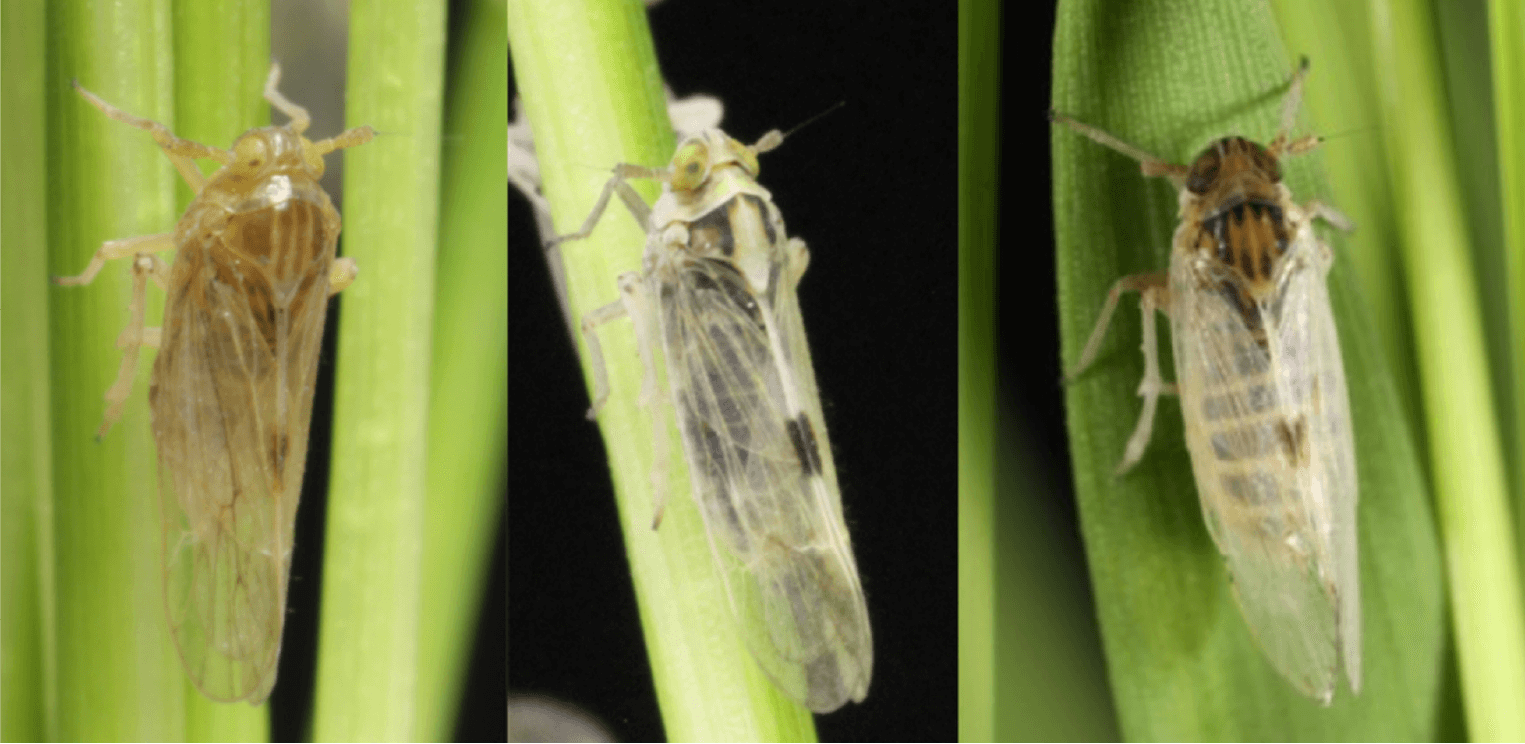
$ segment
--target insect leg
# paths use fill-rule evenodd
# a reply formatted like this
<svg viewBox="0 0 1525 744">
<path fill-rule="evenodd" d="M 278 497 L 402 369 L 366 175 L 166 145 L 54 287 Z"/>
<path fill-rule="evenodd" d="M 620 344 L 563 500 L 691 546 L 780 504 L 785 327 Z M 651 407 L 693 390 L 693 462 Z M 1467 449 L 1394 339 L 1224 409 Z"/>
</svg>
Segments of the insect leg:
<svg viewBox="0 0 1525 744">
<path fill-rule="evenodd" d="M 1283 104 L 1280 127 L 1276 135 L 1267 146 L 1267 150 L 1274 156 L 1278 157 L 1302 154 L 1316 148 L 1323 140 L 1316 135 L 1308 135 L 1289 142 L 1290 133 L 1294 126 L 1303 95 L 1304 82 L 1309 66 L 1309 60 L 1304 56 L 1295 72 Z"/>
<path fill-rule="evenodd" d="M 77 286 L 90 284 L 107 261 L 126 257 L 175 249 L 174 233 L 161 233 L 122 239 L 105 241 L 95 253 L 86 268 L 81 274 L 73 276 L 56 276 L 51 279 L 55 284 L 67 286 Z M 156 282 L 163 288 L 162 279 L 155 273 Z"/>
<path fill-rule="evenodd" d="M 653 361 L 654 338 L 650 326 L 651 313 L 641 276 L 631 271 L 619 276 L 620 299 L 590 312 L 582 318 L 581 329 L 588 345 L 590 365 L 593 369 L 595 387 L 593 404 L 587 414 L 589 420 L 595 419 L 605 403 L 609 394 L 606 368 L 596 331 L 599 326 L 627 315 L 631 317 L 635 327 L 639 351 L 645 372 L 639 402 L 644 408 L 657 400 L 655 369 Z"/>
<path fill-rule="evenodd" d="M 622 298 L 592 311 L 582 318 L 581 329 L 587 345 L 590 365 L 594 375 L 594 394 L 592 404 L 586 415 L 589 420 L 594 420 L 607 400 L 609 392 L 607 372 L 597 334 L 597 327 L 626 315 L 627 310 Z"/>
<path fill-rule="evenodd" d="M 1354 223 L 1336 208 L 1317 200 L 1313 200 L 1303 206 L 1304 212 L 1312 218 L 1321 218 L 1328 223 L 1338 229 L 1348 232 L 1354 229 Z"/>
<path fill-rule="evenodd" d="M 587 238 L 606 209 L 611 195 L 616 192 L 643 229 L 648 229 L 650 210 L 638 193 L 626 181 L 630 178 L 660 178 L 662 174 L 655 170 L 628 164 L 618 164 L 614 170 L 614 174 L 606 183 L 595 206 L 578 231 L 553 238 L 546 243 L 545 249 L 549 250 L 562 242 Z"/>
<path fill-rule="evenodd" d="M 284 97 L 277 88 L 281 75 L 279 63 L 272 62 L 262 96 L 276 109 L 290 118 L 289 126 L 294 132 L 303 133 L 310 124 L 310 116 L 306 109 Z"/>
<path fill-rule="evenodd" d="M 666 409 L 670 408 L 670 402 L 657 383 L 655 351 L 659 342 L 657 316 L 641 276 L 634 273 L 625 273 L 620 278 L 621 296 L 627 312 L 631 317 L 636 335 L 638 352 L 643 366 L 643 381 L 638 404 L 648 412 L 652 426 L 653 462 L 650 474 L 654 512 L 652 523 L 652 530 L 658 529 L 664 513 L 667 490 L 670 439 L 668 434 Z"/>
<path fill-rule="evenodd" d="M 133 116 L 113 106 L 81 86 L 76 79 L 72 84 L 78 93 L 112 119 L 149 131 L 176 169 L 195 193 L 199 194 L 206 181 L 193 161 L 198 158 L 212 159 L 224 164 L 230 163 L 233 158 L 232 152 L 176 137 L 169 129 L 159 122 Z"/>
<path fill-rule="evenodd" d="M 666 401 L 657 388 L 654 352 L 656 339 L 652 327 L 653 314 L 641 275 L 629 271 L 619 277 L 620 299 L 590 312 L 582 318 L 581 329 L 586 341 L 594 379 L 594 401 L 586 417 L 594 420 L 609 396 L 607 371 L 596 332 L 599 326 L 627 315 L 632 319 L 644 372 L 639 404 L 648 410 L 653 426 L 653 466 L 651 475 L 654 507 L 653 530 L 659 525 L 665 506 L 668 459 L 668 440 L 662 408 Z"/>
<path fill-rule="evenodd" d="M 152 345 L 157 346 L 160 337 L 159 329 L 153 329 L 151 334 L 144 328 L 146 305 L 146 287 L 147 277 L 158 272 L 157 266 L 162 264 L 155 256 L 141 255 L 133 263 L 133 289 L 129 306 L 130 318 L 127 326 L 118 337 L 117 346 L 123 350 L 123 357 L 116 379 L 104 396 L 108 404 L 103 421 L 96 434 L 97 441 L 101 440 L 120 417 L 124 403 L 131 393 L 132 384 L 136 371 L 140 348 L 146 344 L 145 339 L 151 337 Z"/>
<path fill-rule="evenodd" d="M 336 258 L 331 270 L 329 280 L 329 296 L 333 296 L 349 286 L 358 277 L 358 267 L 352 258 Z"/>
<path fill-rule="evenodd" d="M 1081 358 L 1074 368 L 1065 377 L 1064 381 L 1068 383 L 1074 381 L 1094 360 L 1117 305 L 1121 293 L 1125 291 L 1142 291 L 1152 288 L 1164 288 L 1168 280 L 1164 273 L 1129 275 L 1119 279 L 1110 290 L 1097 322 L 1082 352 Z"/>
<path fill-rule="evenodd" d="M 146 283 L 149 276 L 163 290 L 170 266 L 152 252 L 174 250 L 173 233 L 162 233 L 106 242 L 96 251 L 85 271 L 78 275 L 52 278 L 55 284 L 76 286 L 90 284 L 107 260 L 136 255 L 133 265 L 133 291 L 129 306 L 130 318 L 127 327 L 120 333 L 116 344 L 124 353 L 118 376 L 105 395 L 108 406 L 104 420 L 96 435 L 97 440 L 102 439 L 121 414 L 122 405 L 130 393 L 141 345 L 158 348 L 161 336 L 159 328 L 145 328 Z"/>
<path fill-rule="evenodd" d="M 791 283 L 791 287 L 796 286 L 802 277 L 809 263 L 810 254 L 804 241 L 798 238 L 791 238 L 788 242 L 785 249 L 785 258 L 788 275 Z"/>
<path fill-rule="evenodd" d="M 1123 460 L 1119 464 L 1115 474 L 1120 476 L 1140 460 L 1151 435 L 1153 421 L 1159 396 L 1163 394 L 1176 394 L 1176 387 L 1172 384 L 1164 383 L 1160 376 L 1158 358 L 1158 339 L 1154 314 L 1156 310 L 1169 313 L 1169 287 L 1151 286 L 1142 289 L 1140 303 L 1143 322 L 1143 340 L 1141 346 L 1145 361 L 1145 372 L 1138 389 L 1138 395 L 1144 399 L 1144 406 L 1135 429 L 1127 444 Z"/>
<path fill-rule="evenodd" d="M 1150 177 L 1159 176 L 1168 178 L 1178 189 L 1183 186 L 1189 170 L 1187 166 L 1170 163 L 1101 129 L 1084 123 L 1050 109 L 1049 116 L 1050 121 L 1067 125 L 1080 134 L 1102 145 L 1140 162 L 1142 174 Z"/>
<path fill-rule="evenodd" d="M 1295 70 L 1287 93 L 1283 101 L 1279 131 L 1267 148 L 1278 153 L 1282 148 L 1295 124 L 1298 111 L 1300 107 L 1303 94 L 1304 81 L 1310 65 L 1308 58 L 1305 56 L 1300 59 L 1299 67 Z"/>
</svg>

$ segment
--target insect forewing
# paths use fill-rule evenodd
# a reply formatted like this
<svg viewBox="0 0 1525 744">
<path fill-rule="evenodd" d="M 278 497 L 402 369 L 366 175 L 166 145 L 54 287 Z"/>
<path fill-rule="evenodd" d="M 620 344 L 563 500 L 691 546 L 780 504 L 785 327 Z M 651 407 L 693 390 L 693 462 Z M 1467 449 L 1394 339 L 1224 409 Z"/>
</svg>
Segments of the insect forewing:
<svg viewBox="0 0 1525 744">
<path fill-rule="evenodd" d="M 674 172 L 688 173 L 698 188 L 667 192 L 652 214 L 648 280 L 659 318 L 673 399 L 698 502 L 735 617 L 753 657 L 786 693 L 816 711 L 827 712 L 865 696 L 873 662 L 867 611 L 842 514 L 838 489 L 794 288 L 809 258 L 803 242 L 787 238 L 783 220 L 768 192 L 754 181 L 756 153 L 714 129 L 685 142 L 674 160 Z"/>
<path fill-rule="evenodd" d="M 746 147 L 715 128 L 684 139 L 668 168 L 659 171 L 620 165 L 581 231 L 557 238 L 554 243 L 588 236 L 614 192 L 647 227 L 645 273 L 622 278 L 622 301 L 583 318 L 595 371 L 595 409 L 606 390 L 593 327 L 624 312 L 632 315 L 645 359 L 659 331 L 675 413 L 706 534 L 740 632 L 756 661 L 784 692 L 819 713 L 865 697 L 872 668 L 872 645 L 865 603 L 841 509 L 840 497 L 795 292 L 809 259 L 803 241 L 789 238 L 770 193 L 756 183 L 757 154 L 776 147 L 784 137 L 777 130 Z M 648 211 L 623 181 L 631 176 L 664 180 L 664 194 Z"/>
<path fill-rule="evenodd" d="M 688 263 L 662 296 L 661 315 L 679 421 L 708 536 L 726 584 L 735 616 L 751 653 L 782 689 L 814 710 L 829 711 L 864 697 L 871 672 L 872 653 L 866 609 L 839 506 L 834 472 L 822 469 L 830 464 L 814 383 L 793 294 L 784 271 L 772 272 L 779 280 L 774 296 L 754 299 L 738 271 L 725 262 L 704 260 Z M 810 405 L 791 408 L 785 387 L 795 388 Z M 790 343 L 774 347 L 769 330 Z"/>
<path fill-rule="evenodd" d="M 311 184 L 290 194 L 281 210 L 263 208 L 233 222 L 237 229 L 201 231 L 187 238 L 174 265 L 163 340 L 149 394 L 160 458 L 167 615 L 188 673 L 209 698 L 262 701 L 273 685 L 280 644 L 295 516 L 305 458 L 313 395 L 339 220 L 324 194 Z"/>
<path fill-rule="evenodd" d="M 1278 670 L 1304 692 L 1328 703 L 1342 663 L 1355 691 L 1360 687 L 1360 614 L 1356 550 L 1355 467 L 1342 363 L 1325 284 L 1328 263 L 1304 222 L 1270 296 L 1256 303 L 1225 266 L 1177 254 L 1171 266 L 1172 326 L 1177 375 L 1193 468 L 1207 525 L 1228 566 L 1239 605 L 1254 635 Z"/>
</svg>

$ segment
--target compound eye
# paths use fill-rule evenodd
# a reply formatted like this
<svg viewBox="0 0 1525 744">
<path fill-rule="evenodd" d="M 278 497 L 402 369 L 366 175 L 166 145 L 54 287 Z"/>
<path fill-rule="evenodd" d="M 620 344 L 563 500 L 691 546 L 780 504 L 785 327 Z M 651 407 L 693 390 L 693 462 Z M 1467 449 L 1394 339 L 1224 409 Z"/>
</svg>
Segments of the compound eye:
<svg viewBox="0 0 1525 744">
<path fill-rule="evenodd" d="M 251 171 L 257 171 L 265 165 L 270 156 L 268 145 L 262 138 L 255 136 L 248 136 L 239 140 L 234 147 L 234 163 L 241 169 Z"/>
<path fill-rule="evenodd" d="M 1204 194 L 1210 189 L 1219 174 L 1221 159 L 1215 149 L 1210 148 L 1199 156 L 1190 169 L 1186 183 L 1186 189 L 1195 194 Z"/>
<path fill-rule="evenodd" d="M 707 148 L 702 141 L 690 140 L 682 145 L 675 154 L 671 163 L 671 187 L 675 190 L 687 191 L 695 189 L 707 179 L 709 165 Z"/>
</svg>

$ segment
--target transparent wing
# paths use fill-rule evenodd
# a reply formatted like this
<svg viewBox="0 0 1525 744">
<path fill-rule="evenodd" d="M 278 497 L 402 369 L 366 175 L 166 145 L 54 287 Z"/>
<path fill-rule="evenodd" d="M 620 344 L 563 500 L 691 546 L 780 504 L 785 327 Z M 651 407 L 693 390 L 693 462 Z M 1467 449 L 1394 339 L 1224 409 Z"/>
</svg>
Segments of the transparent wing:
<svg viewBox="0 0 1525 744">
<path fill-rule="evenodd" d="M 741 275 L 726 261 L 699 259 L 684 263 L 672 276 L 654 278 L 674 399 L 696 494 L 738 624 L 755 659 L 782 689 L 814 711 L 827 712 L 865 696 L 871 671 L 872 652 L 866 607 L 841 512 L 840 499 L 791 284 L 782 272 L 774 271 L 777 300 L 753 297 Z M 793 359 L 781 361 L 775 349 L 783 350 Z M 779 344 L 769 342 L 770 325 Z"/>
<path fill-rule="evenodd" d="M 231 250 L 216 233 L 181 250 L 173 269 L 161 345 L 149 394 L 159 455 L 165 598 L 170 627 L 187 673 L 206 696 L 221 701 L 263 702 L 274 683 L 281 639 L 295 515 L 304 466 L 318 351 L 323 328 L 336 224 L 330 231 L 319 205 L 294 200 L 286 211 L 266 210 L 268 219 L 242 223 L 241 253 Z"/>
<path fill-rule="evenodd" d="M 1331 699 L 1339 666 L 1345 665 L 1353 690 L 1359 690 L 1360 617 L 1355 532 L 1356 479 L 1343 370 L 1316 244 L 1309 235 L 1295 243 L 1275 292 L 1263 302 L 1252 301 L 1233 275 L 1207 262 L 1172 261 L 1171 306 L 1176 365 L 1188 443 L 1206 522 L 1231 574 L 1239 604 L 1251 630 L 1275 667 L 1299 689 L 1326 702 Z"/>
</svg>

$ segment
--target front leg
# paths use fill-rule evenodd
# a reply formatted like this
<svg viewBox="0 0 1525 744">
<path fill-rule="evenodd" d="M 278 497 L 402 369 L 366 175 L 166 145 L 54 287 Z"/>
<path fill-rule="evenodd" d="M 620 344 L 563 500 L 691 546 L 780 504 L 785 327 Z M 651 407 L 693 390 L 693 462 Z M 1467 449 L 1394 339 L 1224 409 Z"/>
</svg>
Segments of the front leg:
<svg viewBox="0 0 1525 744">
<path fill-rule="evenodd" d="M 575 232 L 557 236 L 547 241 L 544 249 L 549 251 L 564 242 L 587 239 L 607 208 L 611 195 L 617 193 L 643 230 L 650 230 L 650 209 L 641 197 L 626 180 L 633 178 L 662 178 L 662 172 L 640 166 L 625 164 L 620 164 L 615 167 L 613 176 L 606 182 L 593 209 L 579 229 Z"/>
<path fill-rule="evenodd" d="M 85 270 L 78 275 L 68 276 L 55 276 L 51 279 L 55 284 L 63 286 L 83 286 L 91 283 L 107 261 L 132 256 L 138 256 L 176 249 L 173 233 L 160 233 L 129 238 L 105 241 L 93 255 Z M 153 274 L 157 283 L 162 290 L 165 286 L 158 271 Z"/>
<path fill-rule="evenodd" d="M 110 118 L 149 132 L 194 193 L 200 194 L 205 185 L 205 178 L 194 163 L 194 159 L 211 159 L 223 164 L 231 163 L 234 157 L 232 152 L 175 136 L 165 125 L 156 121 L 134 116 L 110 104 L 84 88 L 75 80 L 72 84 L 78 93 Z"/>
</svg>

